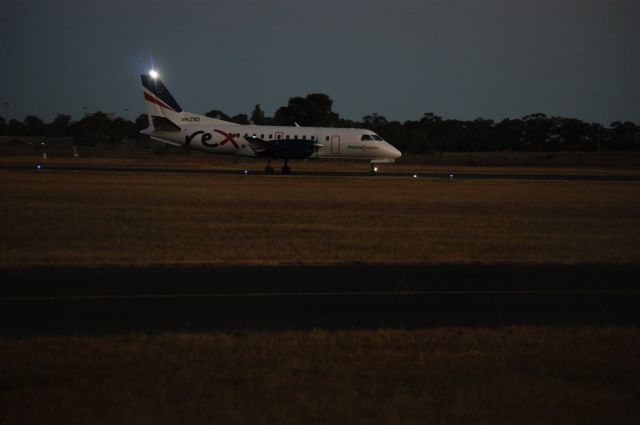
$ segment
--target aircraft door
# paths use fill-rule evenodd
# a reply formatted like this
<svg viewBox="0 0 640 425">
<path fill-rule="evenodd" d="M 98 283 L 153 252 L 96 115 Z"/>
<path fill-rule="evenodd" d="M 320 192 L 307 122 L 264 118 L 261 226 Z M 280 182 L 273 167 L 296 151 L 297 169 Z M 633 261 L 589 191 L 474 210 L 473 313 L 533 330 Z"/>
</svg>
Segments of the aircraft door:
<svg viewBox="0 0 640 425">
<path fill-rule="evenodd" d="M 331 139 L 331 150 L 332 154 L 339 154 L 340 152 L 340 136 L 332 136 Z"/>
</svg>

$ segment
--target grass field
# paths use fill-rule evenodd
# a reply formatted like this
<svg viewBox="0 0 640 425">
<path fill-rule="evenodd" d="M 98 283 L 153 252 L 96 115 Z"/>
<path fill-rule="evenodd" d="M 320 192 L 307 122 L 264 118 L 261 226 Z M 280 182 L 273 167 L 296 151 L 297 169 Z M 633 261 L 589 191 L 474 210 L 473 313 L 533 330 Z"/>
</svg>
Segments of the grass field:
<svg viewBox="0 0 640 425">
<path fill-rule="evenodd" d="M 636 328 L 550 328 L 518 327 L 498 329 L 437 329 L 407 332 L 403 331 L 281 333 L 132 335 L 94 338 L 45 338 L 0 342 L 0 422 L 6 424 L 127 424 L 226 423 L 357 424 L 422 424 L 429 423 L 466 424 L 636 424 L 640 413 L 640 335 Z"/>
<path fill-rule="evenodd" d="M 81 423 L 323 423 L 405 423 L 636 424 L 640 413 L 640 332 L 634 327 L 512 327 L 495 329 L 443 329 L 322 332 L 173 334 L 0 339 L 0 424 Z M 146 265 L 496 263 L 637 263 L 640 259 L 640 184 L 631 182 L 504 181 L 274 176 L 39 172 L 0 172 L 0 268 L 43 266 Z M 198 158 L 195 163 L 149 158 L 141 162 L 133 160 L 129 166 L 210 167 Z M 418 167 L 435 171 L 474 166 L 459 157 L 454 164 L 427 165 L 420 159 L 405 164 L 406 170 Z M 565 161 L 561 167 L 544 171 L 602 173 L 598 161 L 585 168 Z M 483 163 L 507 171 L 541 172 L 516 161 L 513 165 Z M 85 164 L 128 165 L 109 157 L 85 160 Z M 2 157 L 0 163 L 24 163 L 24 159 Z M 631 173 L 633 163 L 625 167 L 605 173 Z M 237 161 L 226 169 L 245 164 Z"/>
<path fill-rule="evenodd" d="M 36 265 L 291 264 L 415 263 L 631 263 L 640 261 L 640 183 L 628 182 L 434 180 L 428 179 L 273 176 L 240 176 L 118 173 L 2 172 L 0 182 L 0 267 L 24 267 Z"/>
</svg>

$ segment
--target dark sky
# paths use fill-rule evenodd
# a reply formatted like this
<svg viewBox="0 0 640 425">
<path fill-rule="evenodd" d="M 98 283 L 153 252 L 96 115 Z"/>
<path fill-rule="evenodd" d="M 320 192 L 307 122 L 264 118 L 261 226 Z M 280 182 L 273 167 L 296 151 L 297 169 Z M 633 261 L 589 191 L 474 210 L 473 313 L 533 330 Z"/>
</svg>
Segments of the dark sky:
<svg viewBox="0 0 640 425">
<path fill-rule="evenodd" d="M 215 1 L 193 0 L 1 0 L 0 5 L 0 102 L 9 102 L 9 117 L 22 119 L 30 113 L 48 120 L 63 112 L 79 119 L 85 106 L 88 111 L 103 110 L 133 118 L 144 111 L 139 74 L 148 70 L 152 59 L 163 80 L 184 109 L 199 113 L 218 108 L 229 114 L 250 113 L 257 102 L 270 116 L 291 97 L 316 92 L 326 93 L 334 99 L 334 110 L 346 118 L 357 119 L 374 112 L 396 120 L 418 119 L 427 111 L 449 118 L 470 119 L 481 117 L 496 119 L 521 117 L 535 112 L 572 117 L 608 124 L 614 120 L 640 121 L 640 0 L 235 0 Z"/>
</svg>

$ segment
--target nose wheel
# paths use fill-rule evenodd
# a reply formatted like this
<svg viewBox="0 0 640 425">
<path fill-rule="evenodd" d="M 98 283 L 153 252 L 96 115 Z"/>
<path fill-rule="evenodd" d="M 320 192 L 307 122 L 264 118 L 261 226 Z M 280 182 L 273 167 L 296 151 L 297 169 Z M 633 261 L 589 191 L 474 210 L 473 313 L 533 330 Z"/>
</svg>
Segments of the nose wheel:
<svg viewBox="0 0 640 425">
<path fill-rule="evenodd" d="M 378 171 L 378 167 L 373 164 L 370 164 L 370 167 L 369 176 L 376 176 Z"/>
</svg>

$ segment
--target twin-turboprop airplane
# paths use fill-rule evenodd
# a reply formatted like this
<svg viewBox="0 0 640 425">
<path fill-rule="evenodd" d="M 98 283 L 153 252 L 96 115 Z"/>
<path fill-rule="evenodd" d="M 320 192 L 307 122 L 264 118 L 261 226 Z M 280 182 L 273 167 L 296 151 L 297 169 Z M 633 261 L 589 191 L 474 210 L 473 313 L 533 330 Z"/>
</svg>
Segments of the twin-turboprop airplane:
<svg viewBox="0 0 640 425">
<path fill-rule="evenodd" d="M 262 157 L 267 159 L 266 174 L 273 174 L 272 160 L 277 159 L 285 160 L 281 172 L 288 175 L 291 170 L 287 162 L 293 159 L 324 158 L 362 159 L 370 162 L 370 175 L 375 175 L 377 171 L 377 164 L 393 162 L 401 156 L 401 152 L 372 131 L 364 129 L 328 128 L 318 127 L 242 125 L 183 111 L 158 77 L 157 72 L 141 75 L 145 101 L 149 120 L 149 127 L 141 132 L 157 141 L 177 146 L 187 147 L 214 154 Z"/>
</svg>

